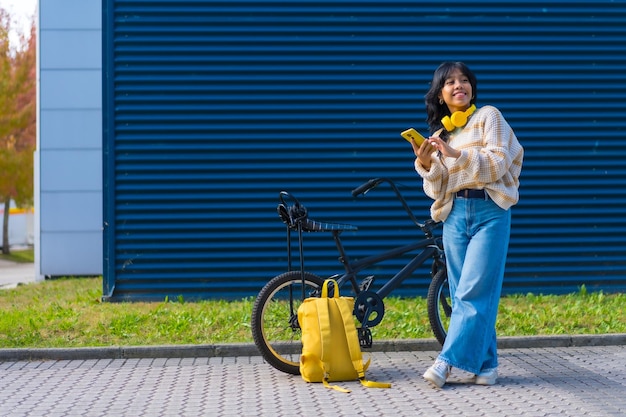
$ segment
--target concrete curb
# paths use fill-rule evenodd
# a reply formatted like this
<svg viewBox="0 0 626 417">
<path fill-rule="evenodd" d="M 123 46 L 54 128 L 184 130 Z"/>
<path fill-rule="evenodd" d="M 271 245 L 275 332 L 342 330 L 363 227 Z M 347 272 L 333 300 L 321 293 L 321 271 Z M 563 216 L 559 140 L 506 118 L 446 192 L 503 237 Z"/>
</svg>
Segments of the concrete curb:
<svg viewBox="0 0 626 417">
<path fill-rule="evenodd" d="M 107 347 L 66 348 L 44 348 L 0 349 L 0 362 L 4 362 L 44 360 L 88 360 L 111 359 L 166 358 L 260 356 L 255 344 L 184 345 Z M 510 349 L 566 347 L 604 346 L 626 345 L 626 333 L 624 334 L 578 335 L 504 337 L 498 338 L 498 349 Z M 439 351 L 441 347 L 435 339 L 412 339 L 408 340 L 391 340 L 375 341 L 373 347 L 366 351 L 375 352 L 432 351 Z"/>
</svg>

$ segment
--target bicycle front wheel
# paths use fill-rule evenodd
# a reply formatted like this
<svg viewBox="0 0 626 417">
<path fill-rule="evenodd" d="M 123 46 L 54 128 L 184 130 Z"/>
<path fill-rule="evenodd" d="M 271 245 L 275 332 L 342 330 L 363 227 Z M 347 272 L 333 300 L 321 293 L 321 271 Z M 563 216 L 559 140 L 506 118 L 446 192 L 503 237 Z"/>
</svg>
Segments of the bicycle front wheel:
<svg viewBox="0 0 626 417">
<path fill-rule="evenodd" d="M 299 362 L 302 349 L 301 332 L 297 317 L 297 310 L 303 300 L 303 283 L 301 271 L 290 271 L 275 277 L 266 284 L 259 293 L 253 305 L 251 324 L 253 339 L 262 356 L 270 365 L 279 370 L 291 374 L 300 375 Z M 304 297 L 318 296 L 324 281 L 321 277 L 305 271 L 304 276 Z"/>
<path fill-rule="evenodd" d="M 427 308 L 429 319 L 434 335 L 442 346 L 445 341 L 452 311 L 452 301 L 450 295 L 446 268 L 442 268 L 437 271 L 430 284 L 427 297 Z"/>
</svg>

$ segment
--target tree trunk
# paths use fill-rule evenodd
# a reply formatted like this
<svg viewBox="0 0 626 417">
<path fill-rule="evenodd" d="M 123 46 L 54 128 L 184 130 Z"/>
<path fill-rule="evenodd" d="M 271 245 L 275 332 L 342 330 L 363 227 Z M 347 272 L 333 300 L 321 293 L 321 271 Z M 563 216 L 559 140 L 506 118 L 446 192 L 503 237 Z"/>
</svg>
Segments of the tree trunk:
<svg viewBox="0 0 626 417">
<path fill-rule="evenodd" d="M 9 241 L 9 226 L 10 206 L 11 198 L 5 197 L 4 205 L 3 226 L 2 230 L 3 234 L 2 245 L 2 254 L 6 255 L 10 254 Z"/>
</svg>

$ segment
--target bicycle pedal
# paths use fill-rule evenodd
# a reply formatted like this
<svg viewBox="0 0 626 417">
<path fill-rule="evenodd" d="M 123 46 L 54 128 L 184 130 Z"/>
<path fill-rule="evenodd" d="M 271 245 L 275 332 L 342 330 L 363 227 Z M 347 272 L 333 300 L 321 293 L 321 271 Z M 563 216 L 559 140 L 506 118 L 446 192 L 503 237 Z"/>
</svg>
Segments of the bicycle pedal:
<svg viewBox="0 0 626 417">
<path fill-rule="evenodd" d="M 359 288 L 360 291 L 368 291 L 372 284 L 373 284 L 375 277 L 372 275 L 364 278 L 362 282 L 360 283 Z"/>
<path fill-rule="evenodd" d="M 373 343 L 373 340 L 371 332 L 369 328 L 357 328 L 357 330 L 360 346 L 362 348 L 371 348 Z"/>
</svg>

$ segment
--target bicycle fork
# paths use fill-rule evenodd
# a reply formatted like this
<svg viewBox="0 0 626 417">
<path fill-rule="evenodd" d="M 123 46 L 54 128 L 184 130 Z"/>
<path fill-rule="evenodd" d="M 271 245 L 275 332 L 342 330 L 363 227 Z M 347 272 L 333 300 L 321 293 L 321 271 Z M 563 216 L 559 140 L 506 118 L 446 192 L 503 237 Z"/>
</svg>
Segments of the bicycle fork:
<svg viewBox="0 0 626 417">
<path fill-rule="evenodd" d="M 301 278 L 301 299 L 303 302 L 306 297 L 306 285 L 305 278 L 303 246 L 302 232 L 302 226 L 299 221 L 297 226 L 298 238 L 298 244 Z M 291 236 L 291 230 L 288 225 L 286 229 L 287 234 L 286 238 L 287 244 L 287 252 L 288 272 L 292 272 L 292 259 Z M 292 322 L 295 318 L 297 324 L 297 314 L 295 313 L 294 300 L 293 287 L 289 285 L 289 297 L 291 320 Z"/>
</svg>

